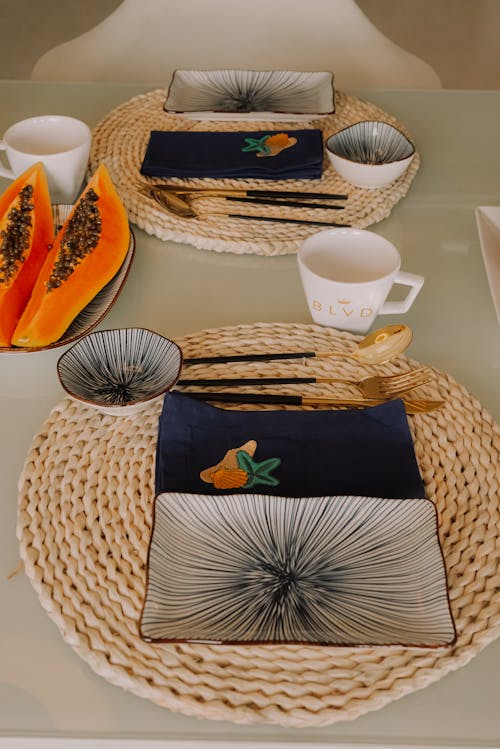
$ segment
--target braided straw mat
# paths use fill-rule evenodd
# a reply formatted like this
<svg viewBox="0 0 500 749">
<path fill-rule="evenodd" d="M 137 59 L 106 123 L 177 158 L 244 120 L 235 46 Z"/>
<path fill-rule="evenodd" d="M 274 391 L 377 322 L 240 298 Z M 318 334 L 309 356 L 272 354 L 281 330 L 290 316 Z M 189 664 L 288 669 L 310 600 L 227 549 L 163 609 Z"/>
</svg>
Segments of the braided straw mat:
<svg viewBox="0 0 500 749">
<path fill-rule="evenodd" d="M 239 130 L 320 128 L 326 137 L 349 125 L 362 120 L 381 119 L 408 133 L 396 119 L 374 105 L 352 96 L 336 92 L 336 114 L 303 123 L 248 121 L 242 122 L 197 122 L 163 111 L 166 93 L 161 89 L 132 98 L 112 111 L 94 128 L 89 168 L 93 171 L 104 161 L 128 211 L 130 220 L 148 233 L 161 239 L 190 244 L 199 249 L 223 252 L 275 255 L 294 253 L 303 239 L 322 228 L 317 226 L 253 221 L 217 216 L 186 219 L 170 214 L 158 206 L 152 198 L 142 194 L 139 188 L 150 183 L 158 183 L 238 189 L 270 188 L 269 180 L 175 179 L 163 180 L 143 177 L 140 172 L 151 130 Z M 358 228 L 364 228 L 389 216 L 393 207 L 407 192 L 420 164 L 420 159 L 417 153 L 406 172 L 392 184 L 383 188 L 369 190 L 352 186 L 337 174 L 325 154 L 322 180 L 284 180 L 272 182 L 272 188 L 280 190 L 320 191 L 350 196 L 343 210 L 287 209 L 270 206 L 264 207 L 246 203 L 237 208 L 232 204 L 233 212 L 278 216 L 289 215 L 292 210 L 295 218 L 349 224 Z M 196 208 L 204 212 L 226 210 L 220 199 L 207 198 L 196 201 Z"/>
<path fill-rule="evenodd" d="M 453 648 L 432 650 L 395 647 L 365 648 L 277 645 L 150 644 L 138 638 L 138 625 L 145 589 L 146 558 L 151 525 L 154 485 L 154 458 L 160 402 L 131 417 L 111 417 L 66 399 L 56 406 L 33 441 L 19 483 L 18 535 L 24 568 L 42 604 L 68 644 L 100 675 L 110 682 L 169 709 L 200 718 L 222 719 L 239 723 L 272 723 L 287 726 L 319 726 L 352 719 L 433 682 L 467 663 L 500 634 L 499 507 L 498 478 L 499 429 L 480 403 L 449 376 L 435 369 L 435 382 L 420 389 L 422 397 L 443 397 L 446 402 L 443 408 L 428 414 L 408 417 L 428 497 L 436 503 L 439 514 L 440 536 L 447 567 L 452 610 L 459 638 Z M 186 356 L 271 350 L 325 350 L 346 352 L 354 350 L 358 337 L 313 325 L 257 324 L 201 331 L 178 341 Z M 233 364 L 230 370 L 241 377 L 244 373 L 343 375 L 358 379 L 375 371 L 348 358 Z M 418 364 L 402 356 L 376 369 L 381 373 L 396 374 Z M 228 371 L 228 365 L 191 365 L 193 377 Z M 312 384 L 308 393 L 339 394 L 339 386 Z M 289 386 L 290 391 L 304 392 L 304 386 Z"/>
</svg>

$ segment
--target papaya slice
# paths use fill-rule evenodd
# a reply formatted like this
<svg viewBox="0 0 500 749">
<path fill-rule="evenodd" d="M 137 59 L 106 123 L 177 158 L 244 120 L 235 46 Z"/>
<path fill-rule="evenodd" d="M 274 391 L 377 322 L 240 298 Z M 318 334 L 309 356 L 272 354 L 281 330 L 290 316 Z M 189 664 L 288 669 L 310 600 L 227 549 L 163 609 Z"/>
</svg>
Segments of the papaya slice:
<svg viewBox="0 0 500 749">
<path fill-rule="evenodd" d="M 42 163 L 37 163 L 27 170 L 14 181 L 0 197 L 0 347 L 10 347 L 13 333 L 30 296 L 36 280 L 54 240 L 54 233 L 52 211 L 47 181 Z"/>
<path fill-rule="evenodd" d="M 120 268 L 129 247 L 130 231 L 126 211 L 103 163 L 98 168 L 82 193 L 58 234 L 36 281 L 30 298 L 12 337 L 12 344 L 19 347 L 41 347 L 57 341 L 79 313 L 112 278 Z"/>
</svg>

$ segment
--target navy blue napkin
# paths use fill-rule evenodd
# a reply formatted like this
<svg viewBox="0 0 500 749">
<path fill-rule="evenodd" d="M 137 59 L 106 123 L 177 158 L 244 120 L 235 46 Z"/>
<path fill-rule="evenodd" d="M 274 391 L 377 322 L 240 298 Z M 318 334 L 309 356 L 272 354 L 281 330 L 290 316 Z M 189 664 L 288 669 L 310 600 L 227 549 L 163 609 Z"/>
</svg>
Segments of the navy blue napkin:
<svg viewBox="0 0 500 749">
<path fill-rule="evenodd" d="M 303 130 L 216 132 L 179 131 L 168 132 L 152 130 L 140 173 L 151 177 L 232 178 L 281 179 L 319 179 L 322 173 L 323 151 L 322 132 L 318 129 L 301 129 Z"/>
<path fill-rule="evenodd" d="M 248 491 L 286 496 L 354 495 L 387 498 L 416 498 L 425 496 L 403 403 L 399 400 L 364 409 L 320 411 L 241 411 L 218 408 L 175 392 L 166 394 L 160 419 L 156 459 L 156 493 L 175 491 L 210 494 Z"/>
</svg>

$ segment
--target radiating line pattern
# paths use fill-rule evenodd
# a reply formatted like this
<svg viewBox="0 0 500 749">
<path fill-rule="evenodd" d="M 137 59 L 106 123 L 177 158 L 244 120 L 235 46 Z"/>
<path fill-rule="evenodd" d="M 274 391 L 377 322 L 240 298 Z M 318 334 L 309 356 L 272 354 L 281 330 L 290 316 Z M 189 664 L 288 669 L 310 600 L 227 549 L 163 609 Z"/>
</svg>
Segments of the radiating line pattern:
<svg viewBox="0 0 500 749">
<path fill-rule="evenodd" d="M 348 127 L 331 136 L 328 140 L 328 146 L 331 151 L 339 156 L 354 162 L 366 164 L 383 164 L 395 162 L 410 157 L 415 151 L 414 145 L 396 128 L 387 123 L 376 121 L 363 121 Z"/>
<path fill-rule="evenodd" d="M 305 642 L 329 645 L 409 645 L 419 647 L 434 647 L 452 644 L 456 636 L 449 604 L 445 569 L 437 532 L 435 505 L 424 499 L 384 499 L 361 497 L 286 498 L 254 494 L 216 496 L 166 492 L 156 498 L 153 530 L 149 549 L 147 591 L 140 624 L 141 636 L 147 640 L 184 640 L 251 643 Z"/>
<path fill-rule="evenodd" d="M 227 70 L 226 70 L 179 70 L 174 73 L 165 107 L 167 111 L 187 112 L 202 111 L 246 113 L 251 111 L 317 114 L 326 114 L 334 111 L 333 87 L 332 73 L 323 72 Z"/>
<path fill-rule="evenodd" d="M 58 374 L 63 386 L 68 393 L 86 401 L 101 405 L 122 405 L 143 401 L 157 396 L 169 389 L 176 381 L 180 373 L 182 358 L 179 347 L 172 341 L 150 330 L 141 328 L 123 328 L 94 332 L 79 341 L 60 358 L 57 365 Z"/>
</svg>

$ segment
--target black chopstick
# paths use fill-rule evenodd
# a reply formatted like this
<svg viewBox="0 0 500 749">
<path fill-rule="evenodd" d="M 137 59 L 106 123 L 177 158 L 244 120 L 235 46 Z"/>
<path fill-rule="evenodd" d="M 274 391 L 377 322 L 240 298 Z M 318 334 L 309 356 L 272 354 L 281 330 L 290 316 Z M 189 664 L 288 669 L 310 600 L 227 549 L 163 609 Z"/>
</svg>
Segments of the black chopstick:
<svg viewBox="0 0 500 749">
<path fill-rule="evenodd" d="M 307 358 L 315 358 L 319 353 L 312 351 L 307 352 L 288 352 L 253 354 L 233 354 L 184 358 L 183 364 L 225 363 L 232 362 L 247 362 L 288 359 Z"/>
<path fill-rule="evenodd" d="M 259 190 L 253 189 L 245 191 L 248 196 L 265 197 L 284 197 L 301 199 L 303 198 L 341 200 L 347 200 L 348 196 L 344 194 L 331 194 L 319 192 L 289 191 Z"/>
<path fill-rule="evenodd" d="M 188 397 L 200 400 L 207 401 L 211 400 L 232 403 L 264 403 L 296 405 L 304 405 L 306 400 L 303 396 L 295 395 L 264 394 L 254 393 L 235 393 L 194 391 L 183 393 Z"/>
<path fill-rule="evenodd" d="M 195 378 L 183 378 L 177 381 L 177 385 L 206 387 L 217 386 L 234 386 L 257 385 L 284 384 L 314 383 L 318 382 L 318 378 L 314 377 L 268 377 L 246 378 L 209 378 L 205 379 Z"/>
<path fill-rule="evenodd" d="M 319 225 L 337 227 L 349 227 L 350 224 L 322 221 L 302 219 L 297 219 L 256 215 L 240 214 L 235 214 L 229 213 L 227 214 L 218 214 L 231 218 L 238 218 L 250 220 L 263 221 L 279 223 L 289 223 L 313 225 Z"/>
<path fill-rule="evenodd" d="M 241 196 L 222 196 L 225 200 L 232 201 L 257 204 L 279 206 L 292 207 L 315 208 L 331 210 L 343 210 L 345 206 L 302 201 L 298 201 L 281 198 L 277 199 L 273 198 L 251 197 Z"/>
</svg>

